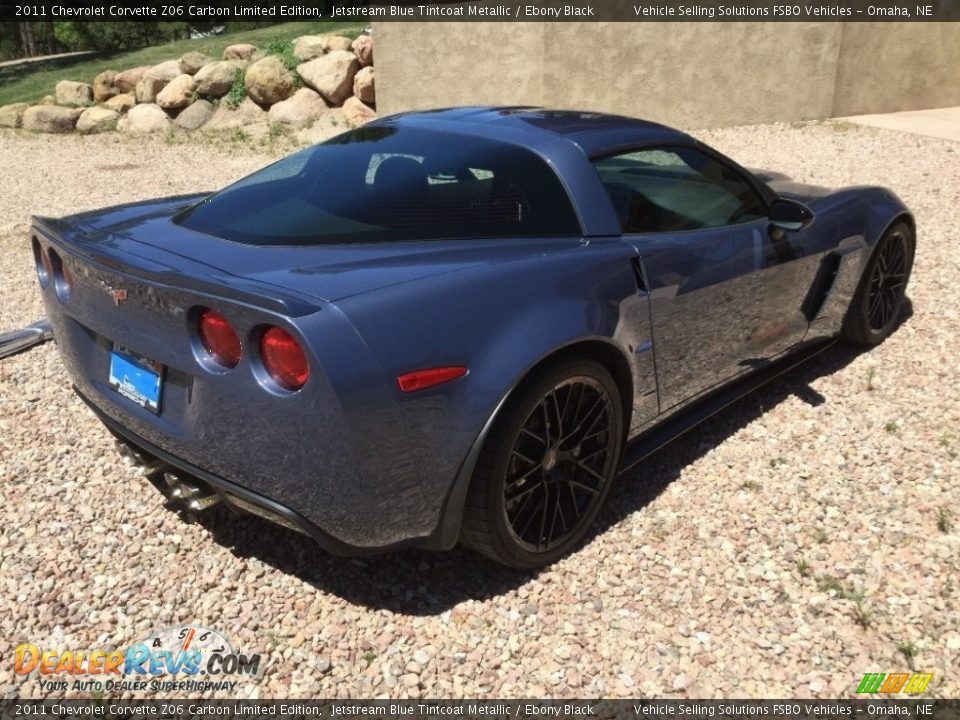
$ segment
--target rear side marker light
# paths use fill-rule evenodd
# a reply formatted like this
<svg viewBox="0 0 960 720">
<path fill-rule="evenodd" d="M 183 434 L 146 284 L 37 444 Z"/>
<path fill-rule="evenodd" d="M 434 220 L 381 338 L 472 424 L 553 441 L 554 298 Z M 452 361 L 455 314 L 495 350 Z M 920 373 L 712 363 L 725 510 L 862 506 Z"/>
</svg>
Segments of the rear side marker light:
<svg viewBox="0 0 960 720">
<path fill-rule="evenodd" d="M 275 383 L 285 390 L 293 392 L 303 387 L 309 376 L 309 365 L 305 354 L 302 348 L 295 338 L 288 332 L 278 327 L 271 327 L 264 332 L 260 339 L 260 356 L 264 368 Z"/>
<path fill-rule="evenodd" d="M 237 366 L 242 356 L 242 347 L 239 337 L 227 319 L 212 309 L 205 309 L 200 313 L 198 321 L 198 333 L 204 349 L 214 362 L 228 369 Z"/>
<path fill-rule="evenodd" d="M 429 388 L 460 378 L 467 374 L 467 368 L 462 366 L 449 366 L 419 370 L 402 374 L 397 378 L 400 389 L 405 393 L 409 393 Z"/>
</svg>

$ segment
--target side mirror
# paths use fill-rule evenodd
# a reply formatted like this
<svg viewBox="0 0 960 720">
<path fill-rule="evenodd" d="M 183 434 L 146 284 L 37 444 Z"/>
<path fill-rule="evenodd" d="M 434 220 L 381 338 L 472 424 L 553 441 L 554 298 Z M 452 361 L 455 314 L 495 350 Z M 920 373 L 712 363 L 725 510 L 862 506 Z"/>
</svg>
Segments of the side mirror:
<svg viewBox="0 0 960 720">
<path fill-rule="evenodd" d="M 815 217 L 813 211 L 803 203 L 785 198 L 779 198 L 771 204 L 769 212 L 769 219 L 772 225 L 780 230 L 793 232 L 807 229 L 814 221 Z"/>
</svg>

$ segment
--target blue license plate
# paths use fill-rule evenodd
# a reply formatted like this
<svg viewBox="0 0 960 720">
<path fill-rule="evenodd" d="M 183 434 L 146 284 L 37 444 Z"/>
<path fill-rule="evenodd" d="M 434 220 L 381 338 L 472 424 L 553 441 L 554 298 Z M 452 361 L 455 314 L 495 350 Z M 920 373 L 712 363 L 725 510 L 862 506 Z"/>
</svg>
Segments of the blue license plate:
<svg viewBox="0 0 960 720">
<path fill-rule="evenodd" d="M 121 395 L 141 406 L 155 413 L 159 413 L 163 379 L 163 366 L 156 362 L 135 354 L 116 345 L 111 353 L 109 380 L 109 386 Z"/>
</svg>

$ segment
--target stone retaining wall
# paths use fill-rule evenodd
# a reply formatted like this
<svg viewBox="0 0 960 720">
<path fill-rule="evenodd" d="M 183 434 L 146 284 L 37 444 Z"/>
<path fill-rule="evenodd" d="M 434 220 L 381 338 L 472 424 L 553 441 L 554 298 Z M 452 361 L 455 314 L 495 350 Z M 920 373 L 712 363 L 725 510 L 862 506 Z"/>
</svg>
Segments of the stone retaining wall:
<svg viewBox="0 0 960 720">
<path fill-rule="evenodd" d="M 331 134 L 331 129 L 359 126 L 376 117 L 372 37 L 363 34 L 354 40 L 336 35 L 302 36 L 279 50 L 263 50 L 247 43 L 228 46 L 219 60 L 194 51 L 156 65 L 104 71 L 91 84 L 66 80 L 58 82 L 53 93 L 35 103 L 15 103 L 0 107 L 0 127 L 17 128 L 46 133 L 97 133 L 116 130 L 128 133 L 236 129 L 241 127 L 253 132 L 277 125 L 298 131 L 308 139 Z"/>
</svg>

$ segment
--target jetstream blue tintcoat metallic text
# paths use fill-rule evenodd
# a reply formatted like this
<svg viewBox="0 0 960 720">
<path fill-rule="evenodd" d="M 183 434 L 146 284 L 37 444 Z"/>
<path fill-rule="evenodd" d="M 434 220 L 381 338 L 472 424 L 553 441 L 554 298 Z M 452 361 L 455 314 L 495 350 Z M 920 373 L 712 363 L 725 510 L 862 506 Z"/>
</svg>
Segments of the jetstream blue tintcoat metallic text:
<svg viewBox="0 0 960 720">
<path fill-rule="evenodd" d="M 149 201 L 61 219 L 35 218 L 33 243 L 40 284 L 60 352 L 76 390 L 131 453 L 165 477 L 169 494 L 199 510 L 221 501 L 306 532 L 332 553 L 374 552 L 409 544 L 441 549 L 461 541 L 503 563 L 526 568 L 554 561 L 583 539 L 616 473 L 741 394 L 837 338 L 866 345 L 878 343 L 895 328 L 913 260 L 915 220 L 895 194 L 878 186 L 828 190 L 745 169 L 681 132 L 653 123 L 601 114 L 521 108 L 460 108 L 388 117 L 289 157 L 217 193 Z"/>
</svg>

